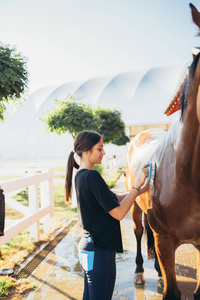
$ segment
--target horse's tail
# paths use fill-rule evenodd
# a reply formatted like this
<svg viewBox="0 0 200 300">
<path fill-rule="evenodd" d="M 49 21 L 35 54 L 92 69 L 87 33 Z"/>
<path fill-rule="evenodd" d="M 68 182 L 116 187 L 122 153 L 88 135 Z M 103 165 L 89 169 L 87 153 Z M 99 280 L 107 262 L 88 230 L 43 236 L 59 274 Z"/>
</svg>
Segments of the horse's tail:
<svg viewBox="0 0 200 300">
<path fill-rule="evenodd" d="M 155 248 L 153 232 L 150 227 L 147 219 L 147 215 L 145 213 L 144 216 L 144 222 L 145 228 L 147 235 L 147 247 L 148 255 L 148 259 L 154 259 L 155 257 Z"/>
</svg>

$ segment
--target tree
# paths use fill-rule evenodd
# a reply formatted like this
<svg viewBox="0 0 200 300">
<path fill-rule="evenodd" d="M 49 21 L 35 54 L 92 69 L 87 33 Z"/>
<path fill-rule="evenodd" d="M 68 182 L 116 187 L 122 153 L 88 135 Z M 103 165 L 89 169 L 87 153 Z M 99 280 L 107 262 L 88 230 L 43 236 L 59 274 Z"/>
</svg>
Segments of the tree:
<svg viewBox="0 0 200 300">
<path fill-rule="evenodd" d="M 122 145 L 126 145 L 126 142 L 127 144 L 130 140 L 130 138 L 126 135 L 125 131 L 123 131 L 119 138 L 115 138 L 112 143 L 119 146 Z"/>
<path fill-rule="evenodd" d="M 67 131 L 75 138 L 78 133 L 83 130 L 92 130 L 97 131 L 104 136 L 103 137 L 105 143 L 113 143 L 117 145 L 122 145 L 126 144 L 129 140 L 125 133 L 125 124 L 121 119 L 121 115 L 120 111 L 101 108 L 92 109 L 89 105 L 86 105 L 80 102 L 80 99 L 76 99 L 72 96 L 68 95 L 64 101 L 53 100 L 58 104 L 54 108 L 46 112 L 41 120 L 46 124 L 46 129 L 52 132 L 59 134 L 64 133 Z"/>
<path fill-rule="evenodd" d="M 121 118 L 121 113 L 115 109 L 113 110 L 99 107 L 95 109 L 95 113 L 98 117 L 100 122 L 99 121 L 98 131 L 102 136 L 103 134 L 103 139 L 105 143 L 110 143 L 118 145 L 125 145 L 129 140 L 128 136 L 126 136 L 125 129 L 125 125 Z"/>
<path fill-rule="evenodd" d="M 12 48 L 8 45 L 3 45 L 0 41 L 0 120 L 3 121 L 6 108 L 5 103 L 14 104 L 19 103 L 23 100 L 19 98 L 21 98 L 27 87 L 28 79 L 28 73 L 27 69 L 26 60 L 21 54 L 17 52 L 15 48 Z"/>
<path fill-rule="evenodd" d="M 71 134 L 74 139 L 79 132 L 83 130 L 97 130 L 98 128 L 97 124 L 98 122 L 97 118 L 94 114 L 90 106 L 85 105 L 69 94 L 64 101 L 60 101 L 55 99 L 54 100 L 57 105 L 56 107 L 46 112 L 44 118 L 40 119 L 46 124 L 46 129 L 59 135 L 67 131 Z"/>
</svg>

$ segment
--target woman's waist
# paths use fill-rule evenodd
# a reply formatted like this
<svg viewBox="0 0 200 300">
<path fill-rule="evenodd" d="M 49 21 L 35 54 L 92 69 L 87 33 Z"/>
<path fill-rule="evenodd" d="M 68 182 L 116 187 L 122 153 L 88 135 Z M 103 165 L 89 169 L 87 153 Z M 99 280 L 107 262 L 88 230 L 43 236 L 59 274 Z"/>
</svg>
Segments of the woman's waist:
<svg viewBox="0 0 200 300">
<path fill-rule="evenodd" d="M 82 236 L 79 242 L 78 248 L 80 249 L 78 250 L 86 250 L 90 251 L 94 250 L 95 247 L 94 246 L 92 238 L 89 235 L 88 237 Z"/>
</svg>

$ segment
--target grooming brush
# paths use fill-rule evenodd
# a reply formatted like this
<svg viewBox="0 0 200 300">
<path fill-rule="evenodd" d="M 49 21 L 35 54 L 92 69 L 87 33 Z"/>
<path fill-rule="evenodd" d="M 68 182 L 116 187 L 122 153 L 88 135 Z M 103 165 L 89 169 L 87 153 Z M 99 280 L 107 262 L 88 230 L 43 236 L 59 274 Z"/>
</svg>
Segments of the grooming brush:
<svg viewBox="0 0 200 300">
<path fill-rule="evenodd" d="M 149 170 L 147 179 L 147 183 L 151 185 L 153 185 L 154 181 L 155 173 L 155 163 L 149 162 L 148 164 L 150 165 L 146 166 L 146 168 L 149 167 Z"/>
<path fill-rule="evenodd" d="M 149 184 L 151 176 L 152 167 L 152 163 L 149 163 L 149 171 L 147 181 L 148 185 Z"/>
</svg>

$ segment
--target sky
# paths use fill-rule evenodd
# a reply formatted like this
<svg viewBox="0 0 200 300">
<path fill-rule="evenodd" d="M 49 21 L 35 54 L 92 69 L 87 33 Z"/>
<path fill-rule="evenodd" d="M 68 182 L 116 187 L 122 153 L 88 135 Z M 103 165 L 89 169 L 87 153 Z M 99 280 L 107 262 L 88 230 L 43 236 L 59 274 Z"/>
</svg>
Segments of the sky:
<svg viewBox="0 0 200 300">
<path fill-rule="evenodd" d="M 17 51 L 27 58 L 27 63 L 29 75 L 29 94 L 44 86 L 58 86 L 70 81 L 80 81 L 102 76 L 113 76 L 124 72 L 149 69 L 153 67 L 186 63 L 192 60 L 191 49 L 195 46 L 200 46 L 200 39 L 197 27 L 193 24 L 189 5 L 189 1 L 183 0 L 55 0 L 0 0 L 0 41 L 4 44 L 8 44 L 12 47 L 16 47 Z M 200 0 L 193 0 L 192 4 L 200 11 Z"/>
</svg>

